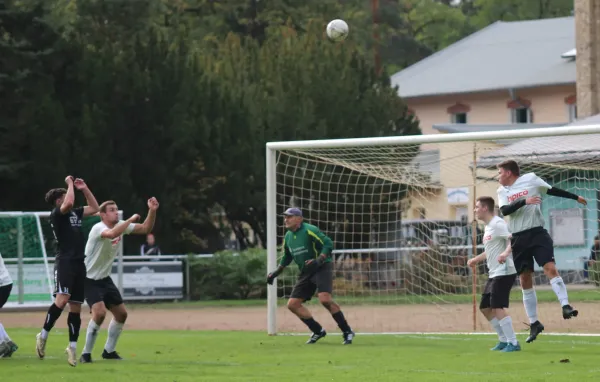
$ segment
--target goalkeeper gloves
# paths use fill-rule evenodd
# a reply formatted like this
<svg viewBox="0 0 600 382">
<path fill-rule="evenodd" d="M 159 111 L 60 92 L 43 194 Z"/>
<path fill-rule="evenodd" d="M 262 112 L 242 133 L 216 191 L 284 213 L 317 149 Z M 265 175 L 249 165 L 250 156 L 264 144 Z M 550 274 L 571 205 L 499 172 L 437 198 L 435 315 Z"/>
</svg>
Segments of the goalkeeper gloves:
<svg viewBox="0 0 600 382">
<path fill-rule="evenodd" d="M 321 256 L 321 255 L 314 259 L 306 260 L 304 270 L 307 272 L 314 272 L 324 264 L 326 259 L 326 256 Z"/>
<path fill-rule="evenodd" d="M 267 283 L 270 285 L 272 285 L 275 278 L 279 276 L 280 270 L 278 269 L 273 272 L 269 273 L 267 277 Z"/>
</svg>

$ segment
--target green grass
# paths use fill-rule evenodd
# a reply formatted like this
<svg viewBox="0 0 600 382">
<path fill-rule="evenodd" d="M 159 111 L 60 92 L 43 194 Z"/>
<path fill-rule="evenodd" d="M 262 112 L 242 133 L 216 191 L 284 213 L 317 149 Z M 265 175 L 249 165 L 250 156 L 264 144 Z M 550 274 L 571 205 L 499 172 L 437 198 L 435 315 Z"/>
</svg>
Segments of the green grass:
<svg viewBox="0 0 600 382">
<path fill-rule="evenodd" d="M 389 305 L 412 304 L 426 304 L 435 303 L 439 304 L 450 303 L 464 303 L 468 304 L 472 302 L 472 294 L 442 295 L 406 295 L 382 294 L 379 295 L 363 296 L 358 297 L 350 296 L 334 296 L 339 303 L 345 305 Z M 141 308 L 176 309 L 221 307 L 249 307 L 266 306 L 266 300 L 252 299 L 247 300 L 222 300 L 166 302 L 159 302 L 150 304 L 144 303 L 129 303 L 129 306 Z M 600 289 L 569 289 L 569 300 L 573 302 L 594 301 L 600 301 Z M 556 302 L 556 296 L 552 290 L 537 290 L 538 302 Z M 522 295 L 519 288 L 513 288 L 511 295 L 511 302 L 522 302 Z M 286 300 L 282 298 L 278 299 L 278 303 L 281 307 L 286 304 Z M 318 303 L 316 298 L 307 303 L 310 305 Z M 477 295 L 477 301 L 479 301 L 479 295 Z"/>
<path fill-rule="evenodd" d="M 501 353 L 488 351 L 495 341 L 492 335 L 404 336 L 358 336 L 352 346 L 341 346 L 341 337 L 330 335 L 314 346 L 304 345 L 305 336 L 284 336 L 270 337 L 262 333 L 241 332 L 147 331 L 124 331 L 118 349 L 126 361 L 105 361 L 99 358 L 106 333 L 104 329 L 98 339 L 93 364 L 80 364 L 75 368 L 69 367 L 63 354 L 68 338 L 65 330 L 55 330 L 48 341 L 47 358 L 41 362 L 34 354 L 34 330 L 18 329 L 9 331 L 13 338 L 21 347 L 10 359 L 0 359 L 1 379 L 13 382 L 50 381 L 125 381 L 129 382 L 216 381 L 362 381 L 541 381 L 556 380 L 593 381 L 598 380 L 597 354 L 600 349 L 600 337 L 571 337 L 542 335 L 534 344 L 524 344 L 524 335 L 518 334 L 524 350 L 518 353 Z M 569 363 L 560 363 L 564 359 L 569 359 Z"/>
</svg>

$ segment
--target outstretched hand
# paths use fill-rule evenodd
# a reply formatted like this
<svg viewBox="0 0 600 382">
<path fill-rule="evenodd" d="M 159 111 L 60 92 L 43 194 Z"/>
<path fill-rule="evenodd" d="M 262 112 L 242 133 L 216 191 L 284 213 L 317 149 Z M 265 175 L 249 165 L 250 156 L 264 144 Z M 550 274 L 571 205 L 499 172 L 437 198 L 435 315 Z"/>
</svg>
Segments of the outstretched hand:
<svg viewBox="0 0 600 382">
<path fill-rule="evenodd" d="M 150 210 L 152 210 L 156 211 L 159 207 L 159 203 L 155 197 L 153 197 L 149 199 L 147 203 Z"/>
<path fill-rule="evenodd" d="M 586 199 L 581 196 L 578 196 L 577 202 L 583 205 L 587 205 L 587 203 Z"/>
<path fill-rule="evenodd" d="M 79 178 L 78 178 L 76 179 L 75 179 L 73 183 L 74 183 L 75 188 L 76 188 L 81 191 L 88 188 L 84 180 Z"/>
</svg>

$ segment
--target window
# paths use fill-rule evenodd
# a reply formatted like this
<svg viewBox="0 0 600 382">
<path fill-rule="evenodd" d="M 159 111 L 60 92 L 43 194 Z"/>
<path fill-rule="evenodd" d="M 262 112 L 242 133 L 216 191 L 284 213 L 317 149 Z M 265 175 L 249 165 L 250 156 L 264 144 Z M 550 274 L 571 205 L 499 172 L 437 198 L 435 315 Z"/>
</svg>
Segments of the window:
<svg viewBox="0 0 600 382">
<path fill-rule="evenodd" d="M 577 120 L 577 105 L 575 104 L 569 104 L 568 106 L 567 104 L 568 112 L 568 120 L 569 122 L 573 122 Z"/>
<path fill-rule="evenodd" d="M 532 123 L 532 116 L 531 109 L 527 107 L 519 107 L 517 108 L 511 109 L 511 117 L 512 123 L 518 123 L 516 124 L 525 123 Z"/>
<path fill-rule="evenodd" d="M 457 124 L 467 124 L 467 113 L 465 112 L 459 112 L 451 115 L 451 122 Z"/>
<path fill-rule="evenodd" d="M 447 112 L 450 116 L 450 122 L 456 124 L 467 124 L 467 116 L 471 109 L 471 108 L 468 104 L 464 104 L 457 101 L 455 104 L 447 108 Z"/>
</svg>

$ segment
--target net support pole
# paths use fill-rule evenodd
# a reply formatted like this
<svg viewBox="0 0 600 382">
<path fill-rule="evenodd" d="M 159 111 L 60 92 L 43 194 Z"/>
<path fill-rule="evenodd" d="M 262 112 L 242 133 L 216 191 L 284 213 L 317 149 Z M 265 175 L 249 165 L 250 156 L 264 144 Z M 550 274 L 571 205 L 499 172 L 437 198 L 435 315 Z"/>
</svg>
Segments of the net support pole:
<svg viewBox="0 0 600 382">
<path fill-rule="evenodd" d="M 46 269 L 46 273 L 47 275 L 50 299 L 53 300 L 53 292 L 54 290 L 53 279 L 51 276 L 50 265 L 49 267 L 48 257 L 45 245 L 44 237 L 43 235 L 40 217 L 40 213 L 35 213 L 36 224 L 38 231 L 38 235 L 43 256 L 44 265 Z"/>
<path fill-rule="evenodd" d="M 19 290 L 18 295 L 18 304 L 24 304 L 24 269 L 23 271 L 24 264 L 23 257 L 24 259 L 23 246 L 24 242 L 23 229 L 23 219 L 20 215 L 17 219 L 17 253 L 18 259 L 17 272 L 18 286 Z"/>
<path fill-rule="evenodd" d="M 277 260 L 277 219 L 276 182 L 276 151 L 267 147 L 266 150 L 266 195 L 267 199 L 266 203 L 267 221 L 267 272 L 275 270 Z M 267 286 L 267 330 L 269 335 L 277 335 L 277 279 L 273 284 Z"/>
<path fill-rule="evenodd" d="M 477 143 L 474 141 L 473 148 L 473 155 L 472 178 L 472 187 L 473 191 L 472 206 L 473 211 L 472 230 L 472 245 L 473 257 L 477 256 L 477 218 L 474 212 L 477 196 L 476 192 L 477 170 Z M 476 331 L 477 327 L 477 267 L 472 267 L 472 313 L 473 331 Z"/>
</svg>

